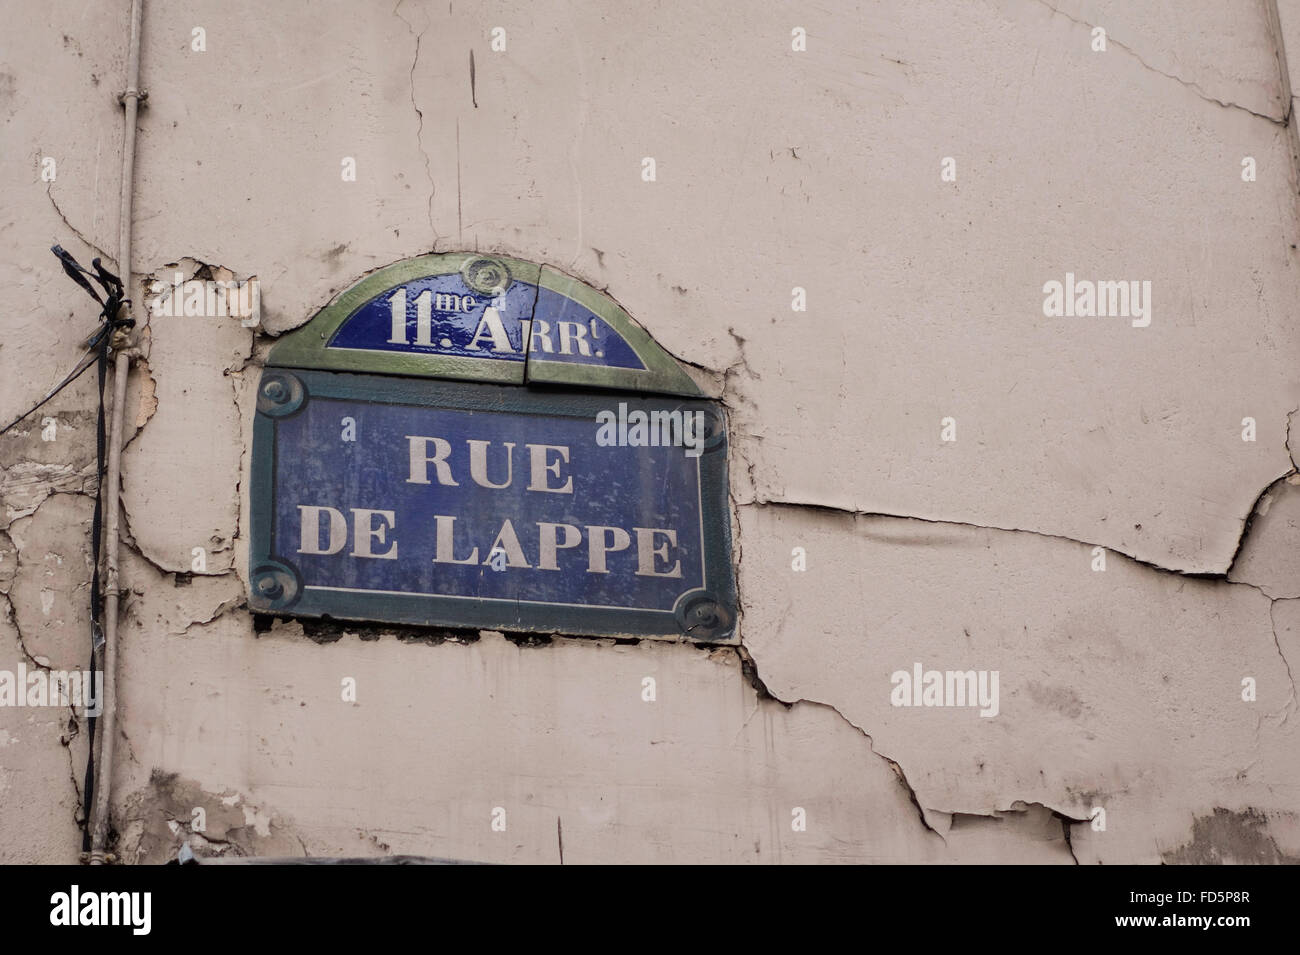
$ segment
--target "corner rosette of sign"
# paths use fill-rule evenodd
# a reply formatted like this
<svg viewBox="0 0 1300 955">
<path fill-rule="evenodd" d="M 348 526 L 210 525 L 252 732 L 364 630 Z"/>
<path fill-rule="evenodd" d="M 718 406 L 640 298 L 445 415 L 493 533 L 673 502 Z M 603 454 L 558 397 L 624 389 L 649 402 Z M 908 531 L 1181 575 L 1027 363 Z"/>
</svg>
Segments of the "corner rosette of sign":
<svg viewBox="0 0 1300 955">
<path fill-rule="evenodd" d="M 690 403 L 679 405 L 674 409 L 674 413 L 681 412 L 682 420 L 686 420 L 685 416 L 697 412 L 701 414 L 700 422 L 701 426 L 702 454 L 724 447 L 726 435 L 726 422 L 724 414 L 721 409 L 712 404 Z"/>
<path fill-rule="evenodd" d="M 263 375 L 258 387 L 256 408 L 258 412 L 273 417 L 286 417 L 301 409 L 307 397 L 307 391 L 302 381 L 296 376 L 285 371 L 268 369 Z"/>
<path fill-rule="evenodd" d="M 731 635 L 734 624 L 734 613 L 719 601 L 716 594 L 706 590 L 693 590 L 679 597 L 673 612 L 679 628 L 685 635 L 693 639 L 712 641 L 723 640 Z"/>
<path fill-rule="evenodd" d="M 302 592 L 300 576 L 293 566 L 281 562 L 267 560 L 258 565 L 251 573 L 251 588 L 250 609 L 257 611 L 282 611 L 296 603 Z"/>
<path fill-rule="evenodd" d="M 512 283 L 512 278 L 506 264 L 496 259 L 485 257 L 478 257 L 465 262 L 461 269 L 461 277 L 467 287 L 480 294 L 494 298 L 503 294 Z"/>
</svg>

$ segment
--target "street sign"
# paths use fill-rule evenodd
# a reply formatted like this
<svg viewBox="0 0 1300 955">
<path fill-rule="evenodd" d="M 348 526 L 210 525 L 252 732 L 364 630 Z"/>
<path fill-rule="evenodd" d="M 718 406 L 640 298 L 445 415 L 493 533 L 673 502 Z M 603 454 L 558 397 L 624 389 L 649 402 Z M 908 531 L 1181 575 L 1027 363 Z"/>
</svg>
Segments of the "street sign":
<svg viewBox="0 0 1300 955">
<path fill-rule="evenodd" d="M 251 609 L 257 612 L 397 623 L 616 636 L 662 636 L 723 641 L 732 637 L 736 601 L 731 564 L 724 419 L 710 402 L 677 398 L 541 391 L 521 387 L 268 367 L 259 385 L 252 471 Z"/>
<path fill-rule="evenodd" d="M 548 266 L 477 253 L 424 255 L 377 270 L 347 289 L 303 327 L 284 336 L 271 351 L 258 388 L 251 475 L 250 607 L 254 612 L 375 622 L 610 636 L 654 636 L 717 641 L 734 640 L 736 597 L 730 547 L 725 420 L 680 366 L 608 295 Z"/>
<path fill-rule="evenodd" d="M 470 252 L 420 256 L 378 270 L 349 288 L 305 326 L 278 341 L 268 363 L 280 366 L 508 383 L 573 386 L 698 397 L 702 392 L 677 364 L 611 297 L 553 268 L 506 257 L 489 257 Z"/>
</svg>

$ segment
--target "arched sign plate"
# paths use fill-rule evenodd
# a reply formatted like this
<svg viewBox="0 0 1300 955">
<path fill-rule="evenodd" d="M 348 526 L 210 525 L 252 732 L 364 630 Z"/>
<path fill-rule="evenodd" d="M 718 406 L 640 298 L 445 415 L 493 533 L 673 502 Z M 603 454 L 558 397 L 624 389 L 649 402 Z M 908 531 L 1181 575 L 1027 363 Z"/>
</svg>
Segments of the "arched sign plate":
<svg viewBox="0 0 1300 955">
<path fill-rule="evenodd" d="M 251 480 L 250 608 L 256 612 L 365 621 L 614 636 L 656 636 L 717 641 L 734 640 L 736 596 L 731 562 L 725 420 L 667 354 L 607 296 L 548 269 L 515 260 L 456 253 L 410 260 L 369 275 L 273 350 L 258 388 Z"/>
<path fill-rule="evenodd" d="M 271 350 L 268 365 L 467 380 L 578 386 L 697 397 L 703 394 L 690 378 L 612 298 L 555 269 L 507 257 L 452 253 L 422 256 L 377 270 L 340 295 L 307 325 L 287 335 Z"/>
</svg>

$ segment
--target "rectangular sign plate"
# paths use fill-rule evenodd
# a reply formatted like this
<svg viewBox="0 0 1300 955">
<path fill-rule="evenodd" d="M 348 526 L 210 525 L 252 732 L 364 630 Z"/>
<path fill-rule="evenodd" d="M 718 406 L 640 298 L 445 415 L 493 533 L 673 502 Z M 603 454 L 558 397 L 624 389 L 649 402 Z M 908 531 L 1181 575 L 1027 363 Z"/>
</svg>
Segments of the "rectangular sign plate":
<svg viewBox="0 0 1300 955">
<path fill-rule="evenodd" d="M 736 598 L 731 559 L 724 422 L 709 401 L 596 394 L 559 394 L 517 386 L 462 383 L 268 367 L 259 386 L 252 468 L 250 607 L 254 612 L 392 623 L 611 636 L 655 636 L 723 641 L 733 636 Z"/>
</svg>

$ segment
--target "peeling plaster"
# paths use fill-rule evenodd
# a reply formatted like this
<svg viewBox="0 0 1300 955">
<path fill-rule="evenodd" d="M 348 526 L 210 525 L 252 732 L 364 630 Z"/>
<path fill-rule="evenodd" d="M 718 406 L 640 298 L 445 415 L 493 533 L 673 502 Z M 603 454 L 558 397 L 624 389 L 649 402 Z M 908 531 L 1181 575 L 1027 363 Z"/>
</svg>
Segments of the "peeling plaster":
<svg viewBox="0 0 1300 955">
<path fill-rule="evenodd" d="M 149 776 L 147 786 L 134 792 L 125 799 L 121 822 L 123 835 L 120 853 L 128 864 L 160 864 L 173 861 L 183 844 L 188 844 L 197 856 L 285 856 L 302 854 L 300 842 L 279 818 L 246 802 L 242 794 L 228 790 L 214 793 L 205 791 L 197 781 L 155 769 Z"/>
<path fill-rule="evenodd" d="M 1274 619 L 1275 602 L 1254 586 L 1177 575 L 1111 555 L 1105 573 L 1093 573 L 1088 545 L 1013 532 L 884 516 L 843 514 L 827 508 L 771 504 L 741 506 L 741 528 L 748 547 L 739 571 L 746 610 L 741 636 L 768 690 L 779 699 L 813 701 L 832 708 L 871 739 L 873 751 L 896 763 L 926 821 L 939 832 L 934 813 L 993 813 L 1015 800 L 1040 803 L 1066 819 L 1085 821 L 1091 807 L 1071 789 L 1085 778 L 1107 778 L 1111 793 L 1102 797 L 1114 816 L 1118 803 L 1151 816 L 1165 799 L 1222 799 L 1228 790 L 1183 784 L 1176 797 L 1143 770 L 1144 762 L 1108 766 L 1103 740 L 1125 731 L 1164 741 L 1150 764 L 1171 766 L 1185 759 L 1189 770 L 1243 747 L 1265 758 L 1232 783 L 1242 799 L 1277 801 L 1275 784 L 1296 791 L 1295 767 L 1282 756 L 1294 745 L 1295 725 L 1286 721 L 1295 700 L 1294 680 Z M 1001 669 L 1002 712 L 986 722 L 970 711 L 891 709 L 889 673 L 915 662 L 942 669 Z M 822 657 L 838 661 L 829 671 L 815 672 L 797 650 L 798 622 L 811 606 L 840 606 L 837 615 L 820 614 Z M 901 606 L 902 588 L 931 594 L 936 606 L 900 630 L 887 608 Z M 1259 705 L 1236 701 L 1240 675 L 1253 675 L 1262 687 Z M 1026 583 L 1037 576 L 1053 580 L 1054 602 L 1034 604 Z M 1232 636 L 1237 666 L 1226 671 L 1212 663 L 1219 644 Z M 1072 682 L 1051 690 L 1036 673 L 1065 665 Z M 807 574 L 790 571 L 790 547 L 798 545 L 809 553 Z M 1103 840 L 1091 842 L 1147 860 L 1141 845 Z M 1163 611 L 1140 611 L 1132 596 L 1145 591 Z M 836 527 L 861 543 L 852 549 L 831 545 Z M 1189 665 L 1173 695 L 1159 682 Z M 1020 755 L 1038 753 L 1043 772 L 1032 775 Z M 1108 632 L 1125 614 L 1137 631 Z M 1135 678 L 1147 688 L 1141 693 L 1115 692 Z M 1193 636 L 1207 645 L 1196 650 L 1185 644 Z M 1156 650 L 1172 639 L 1179 649 Z M 764 542 L 756 565 L 755 540 Z M 1113 605 L 1099 615 L 1102 599 Z"/>
<path fill-rule="evenodd" d="M 233 317 L 193 317 L 152 315 L 149 322 L 154 411 L 123 453 L 123 504 L 135 545 L 156 565 L 172 572 L 194 572 L 195 548 L 203 548 L 204 574 L 223 574 L 233 568 L 234 531 L 237 527 L 242 440 L 231 384 L 226 380 L 251 358 L 254 333 Z M 187 259 L 154 273 L 166 277 L 173 268 L 188 279 L 230 274 L 218 267 Z M 198 416 L 207 424 L 203 430 L 193 425 Z M 164 512 L 172 515 L 166 524 L 157 519 Z"/>
</svg>

